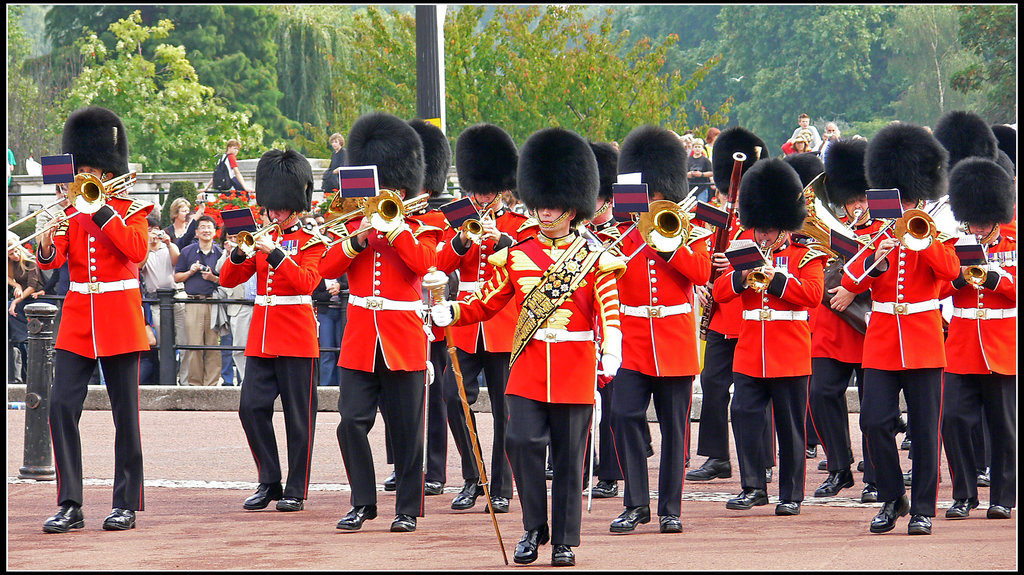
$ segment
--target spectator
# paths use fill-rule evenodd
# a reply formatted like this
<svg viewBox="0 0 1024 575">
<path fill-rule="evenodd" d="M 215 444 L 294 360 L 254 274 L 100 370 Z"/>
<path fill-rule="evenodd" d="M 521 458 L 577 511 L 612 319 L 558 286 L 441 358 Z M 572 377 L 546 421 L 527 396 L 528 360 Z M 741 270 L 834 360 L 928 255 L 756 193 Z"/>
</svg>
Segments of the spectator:
<svg viewBox="0 0 1024 575">
<path fill-rule="evenodd" d="M 223 251 L 214 241 L 217 228 L 215 220 L 206 214 L 198 218 L 196 226 L 197 243 L 187 245 L 182 250 L 175 268 L 174 281 L 183 282 L 187 298 L 191 300 L 211 300 L 219 284 L 219 276 L 213 271 Z M 219 334 L 212 326 L 212 302 L 198 303 L 186 303 L 185 318 L 188 345 L 219 346 Z M 187 385 L 217 386 L 220 377 L 221 363 L 219 350 L 187 350 L 182 361 L 189 363 Z"/>
<path fill-rule="evenodd" d="M 151 349 L 140 353 L 139 383 L 143 385 L 155 385 L 159 384 L 159 354 L 156 348 L 157 344 L 157 333 L 153 322 L 154 318 L 151 306 L 149 302 L 143 301 L 142 304 L 146 327 L 146 333 Z"/>
<path fill-rule="evenodd" d="M 16 165 L 16 161 L 15 156 L 13 152 L 10 148 L 7 148 L 7 186 L 10 187 L 11 179 L 15 172 Z"/>
<path fill-rule="evenodd" d="M 347 162 L 344 137 L 339 133 L 333 133 L 330 137 L 329 142 L 334 151 L 328 169 L 323 173 L 321 189 L 326 194 L 330 193 L 340 188 L 340 168 L 346 166 Z"/>
<path fill-rule="evenodd" d="M 801 133 L 799 132 L 806 130 L 810 132 L 812 136 L 809 149 L 804 151 L 817 151 L 821 144 L 822 140 L 815 126 L 810 124 L 810 117 L 804 113 L 798 117 L 799 126 L 794 131 L 790 139 L 791 142 Z"/>
<path fill-rule="evenodd" d="M 712 151 L 714 142 L 717 138 L 721 131 L 721 130 L 716 127 L 712 127 L 707 130 L 705 138 L 705 154 L 709 160 L 713 161 Z"/>
<path fill-rule="evenodd" d="M 183 286 L 174 279 L 175 268 L 180 256 L 180 250 L 165 230 L 160 230 L 160 216 L 154 211 L 147 216 L 149 227 L 149 251 L 145 260 L 140 265 L 140 274 L 142 281 L 143 297 L 147 299 L 156 299 L 158 289 L 171 289 L 184 294 Z M 176 302 L 173 306 L 174 330 L 174 340 L 177 345 L 187 344 L 185 313 L 185 304 Z M 153 326 L 159 339 L 161 320 L 160 309 L 158 305 L 151 313 L 152 318 L 147 323 Z M 188 375 L 179 367 L 180 380 L 185 381 Z M 187 200 L 178 197 L 172 205 L 181 199 L 185 202 L 187 214 Z"/>
<path fill-rule="evenodd" d="M 828 148 L 834 143 L 840 140 L 841 136 L 840 131 L 834 122 L 828 122 L 825 127 L 825 138 L 817 152 L 824 164 Z"/>
<path fill-rule="evenodd" d="M 347 314 L 348 284 L 347 275 L 342 275 L 336 279 L 324 278 L 312 294 L 313 299 L 316 304 L 317 318 L 319 325 L 319 341 L 321 348 L 339 348 Z M 339 386 L 340 368 L 338 364 L 339 351 L 322 351 L 320 355 L 320 386 Z"/>
<path fill-rule="evenodd" d="M 170 216 L 171 224 L 163 230 L 169 237 L 171 241 L 177 243 L 179 239 L 186 235 L 191 221 L 189 217 L 192 210 L 191 205 L 188 199 L 183 197 L 178 197 L 171 202 L 170 209 Z M 198 218 L 203 212 L 198 210 L 193 219 Z M 197 207 L 205 208 L 205 205 Z"/>
<path fill-rule="evenodd" d="M 785 155 L 788 155 L 796 153 L 802 153 L 811 151 L 811 144 L 813 137 L 809 130 L 804 130 L 798 132 L 795 136 L 782 145 L 781 149 Z"/>
<path fill-rule="evenodd" d="M 244 348 L 240 350 L 231 350 L 229 362 L 222 354 L 222 361 L 235 370 L 232 374 L 238 386 L 242 385 L 246 361 L 244 349 L 248 340 L 249 325 L 251 321 L 253 310 L 252 304 L 226 303 L 224 306 L 230 332 L 229 344 L 222 337 L 222 344 Z M 247 281 L 231 288 L 219 287 L 220 298 L 232 300 L 247 300 L 253 303 L 256 293 L 256 276 L 254 273 Z M 222 266 L 234 248 L 238 245 L 237 234 L 229 234 L 225 232 L 223 242 L 223 252 L 216 264 L 215 269 L 216 273 L 220 274 Z M 225 385 L 232 381 L 225 377 Z"/>
<path fill-rule="evenodd" d="M 709 202 L 711 195 L 711 178 L 713 174 L 712 162 L 705 155 L 705 144 L 703 140 L 699 139 L 695 139 L 691 154 L 687 161 L 688 166 L 687 177 L 689 186 L 698 186 L 697 197 L 700 201 Z"/>
<path fill-rule="evenodd" d="M 249 192 L 251 191 L 244 178 L 238 165 L 237 159 L 237 155 L 241 148 L 240 142 L 236 139 L 229 139 L 226 144 L 225 152 L 219 161 L 227 163 L 229 170 L 229 177 L 231 186 L 223 189 L 214 187 L 214 180 L 212 176 L 203 189 L 210 191 L 214 190 L 223 191 L 235 190 Z"/>
<path fill-rule="evenodd" d="M 17 236 L 8 232 L 7 246 L 8 250 L 8 336 L 9 342 L 8 381 L 15 383 L 26 383 L 27 327 L 27 318 L 24 310 L 28 298 L 36 298 L 44 292 L 41 276 L 32 254 L 19 243 Z"/>
</svg>

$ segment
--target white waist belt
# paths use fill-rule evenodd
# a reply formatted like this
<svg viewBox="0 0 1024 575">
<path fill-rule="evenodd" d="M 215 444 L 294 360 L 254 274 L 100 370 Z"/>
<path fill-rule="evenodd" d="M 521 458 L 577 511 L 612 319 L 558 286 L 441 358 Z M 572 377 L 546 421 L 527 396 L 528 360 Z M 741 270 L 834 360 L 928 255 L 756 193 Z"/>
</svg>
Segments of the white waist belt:
<svg viewBox="0 0 1024 575">
<path fill-rule="evenodd" d="M 537 330 L 533 336 L 533 339 L 544 341 L 550 343 L 566 342 L 589 341 L 594 341 L 594 333 L 592 330 L 584 331 L 570 331 L 562 329 L 556 329 L 542 328 Z"/>
<path fill-rule="evenodd" d="M 784 310 L 762 309 L 756 310 L 743 310 L 742 317 L 744 320 L 765 321 L 799 321 L 808 319 L 808 311 L 804 310 Z"/>
<path fill-rule="evenodd" d="M 312 304 L 312 299 L 310 295 L 282 295 L 273 294 L 269 295 L 255 295 L 254 305 L 270 306 L 285 305 Z"/>
<path fill-rule="evenodd" d="M 380 311 L 389 310 L 412 311 L 420 311 L 424 309 L 424 305 L 421 300 L 411 301 L 399 301 L 378 297 L 365 297 L 350 295 L 348 300 L 350 304 L 367 309 Z"/>
<path fill-rule="evenodd" d="M 940 306 L 938 299 L 933 299 L 920 302 L 910 303 L 876 302 L 872 302 L 872 311 L 876 311 L 892 315 L 907 315 L 929 311 L 938 310 Z"/>
<path fill-rule="evenodd" d="M 659 305 L 653 306 L 636 306 L 620 305 L 620 310 L 623 315 L 635 317 L 648 318 L 658 318 L 681 314 L 690 313 L 692 309 L 691 303 L 687 302 L 683 304 L 671 306 L 663 306 Z"/>
<path fill-rule="evenodd" d="M 478 281 L 471 282 L 467 281 L 459 281 L 459 291 L 474 292 L 478 290 L 482 283 Z"/>
<path fill-rule="evenodd" d="M 958 308 L 954 307 L 952 315 L 956 317 L 964 318 L 973 320 L 976 319 L 980 320 L 987 319 L 999 319 L 1016 317 L 1016 308 L 1000 309 L 976 308 Z"/>
<path fill-rule="evenodd" d="M 124 280 L 105 282 L 90 282 L 86 283 L 80 282 L 70 282 L 69 291 L 84 294 L 91 294 L 112 292 L 133 289 L 138 289 L 140 286 L 138 279 L 128 279 Z"/>
</svg>

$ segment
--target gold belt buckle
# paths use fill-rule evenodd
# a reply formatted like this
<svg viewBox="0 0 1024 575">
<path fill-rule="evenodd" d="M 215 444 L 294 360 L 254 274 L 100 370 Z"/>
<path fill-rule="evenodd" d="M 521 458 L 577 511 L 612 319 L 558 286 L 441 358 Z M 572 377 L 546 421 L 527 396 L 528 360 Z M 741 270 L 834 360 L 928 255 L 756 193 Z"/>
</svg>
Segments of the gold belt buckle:
<svg viewBox="0 0 1024 575">
<path fill-rule="evenodd" d="M 100 294 L 100 282 L 88 282 L 87 284 L 88 288 L 88 292 L 92 294 Z"/>
<path fill-rule="evenodd" d="M 987 309 L 982 308 L 978 308 L 975 313 L 976 315 L 976 319 L 987 319 Z"/>
<path fill-rule="evenodd" d="M 264 296 L 265 298 L 265 305 L 270 306 L 272 306 L 276 304 L 276 294 L 269 294 Z"/>
<path fill-rule="evenodd" d="M 894 305 L 894 313 L 897 315 L 907 315 L 907 305 L 905 304 L 899 303 Z"/>
<path fill-rule="evenodd" d="M 557 339 L 557 333 L 553 331 L 545 331 L 544 334 L 544 340 L 550 342 L 555 342 Z"/>
<path fill-rule="evenodd" d="M 383 309 L 384 305 L 382 300 L 378 298 L 367 298 L 366 302 L 367 304 L 367 308 L 372 310 L 376 310 Z"/>
<path fill-rule="evenodd" d="M 648 306 L 648 318 L 662 318 L 662 306 Z"/>
<path fill-rule="evenodd" d="M 759 310 L 759 320 L 763 321 L 767 321 L 771 319 L 771 310 L 767 309 L 763 309 Z"/>
</svg>

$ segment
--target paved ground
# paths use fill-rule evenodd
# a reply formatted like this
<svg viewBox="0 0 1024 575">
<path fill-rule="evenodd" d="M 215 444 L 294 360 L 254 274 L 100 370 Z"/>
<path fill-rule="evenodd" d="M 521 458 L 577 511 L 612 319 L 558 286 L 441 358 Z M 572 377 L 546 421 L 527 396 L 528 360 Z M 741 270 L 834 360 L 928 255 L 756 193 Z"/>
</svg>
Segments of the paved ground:
<svg viewBox="0 0 1024 575">
<path fill-rule="evenodd" d="M 335 523 L 350 508 L 348 485 L 335 434 L 337 412 L 321 412 L 317 421 L 310 496 L 304 512 L 243 511 L 240 504 L 255 488 L 255 468 L 235 412 L 145 411 L 141 413 L 146 476 L 146 511 L 139 513 L 138 528 L 128 533 L 104 532 L 100 525 L 110 508 L 113 428 L 108 411 L 86 411 L 82 416 L 86 528 L 63 535 L 43 534 L 42 521 L 57 509 L 55 482 L 17 479 L 24 455 L 24 410 L 7 410 L 7 569 L 12 570 L 489 570 L 506 568 L 493 526 L 481 500 L 473 511 L 451 511 L 449 502 L 462 484 L 453 442 L 449 445 L 448 483 L 443 495 L 425 498 L 426 512 L 415 533 L 389 533 L 395 495 L 378 490 L 381 515 L 357 532 L 336 531 Z M 774 517 L 777 483 L 768 485 L 772 504 L 745 512 L 725 510 L 724 500 L 740 491 L 737 468 L 731 479 L 684 484 L 683 534 L 659 534 L 656 520 L 631 534 L 609 534 L 607 525 L 622 509 L 622 498 L 594 500 L 590 513 L 584 508 L 582 544 L 576 551 L 578 570 L 1017 570 L 1017 514 L 1009 521 L 986 520 L 987 489 L 981 488 L 982 508 L 961 522 L 941 518 L 952 501 L 949 474 L 944 470 L 932 537 L 908 537 L 905 517 L 890 534 L 872 535 L 867 527 L 878 506 L 859 504 L 861 481 L 838 497 L 820 501 L 811 495 L 827 474 L 808 461 L 805 504 L 800 517 Z M 511 513 L 497 516 L 509 563 L 522 530 L 518 501 L 513 500 Z M 378 484 L 391 471 L 384 462 L 382 421 L 371 430 Z M 482 441 L 489 447 L 492 428 L 488 415 L 478 417 Z M 655 489 L 659 430 L 653 425 L 656 456 L 649 461 Z M 550 546 L 544 546 L 534 567 L 549 568 Z M 855 413 L 850 418 L 856 458 L 861 458 Z M 283 450 L 283 422 L 279 413 L 274 417 Z M 704 460 L 694 455 L 695 466 Z"/>
</svg>

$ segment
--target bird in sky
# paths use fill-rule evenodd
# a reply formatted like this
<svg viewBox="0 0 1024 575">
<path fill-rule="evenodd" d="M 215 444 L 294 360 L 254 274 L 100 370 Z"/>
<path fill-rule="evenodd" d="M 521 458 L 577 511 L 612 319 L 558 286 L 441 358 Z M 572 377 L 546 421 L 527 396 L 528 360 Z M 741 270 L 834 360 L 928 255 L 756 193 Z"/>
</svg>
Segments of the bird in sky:
<svg viewBox="0 0 1024 575">
<path fill-rule="evenodd" d="M 740 81 L 746 76 L 742 75 L 741 76 L 732 78 L 729 79 L 732 81 L 738 82 Z"/>
</svg>

